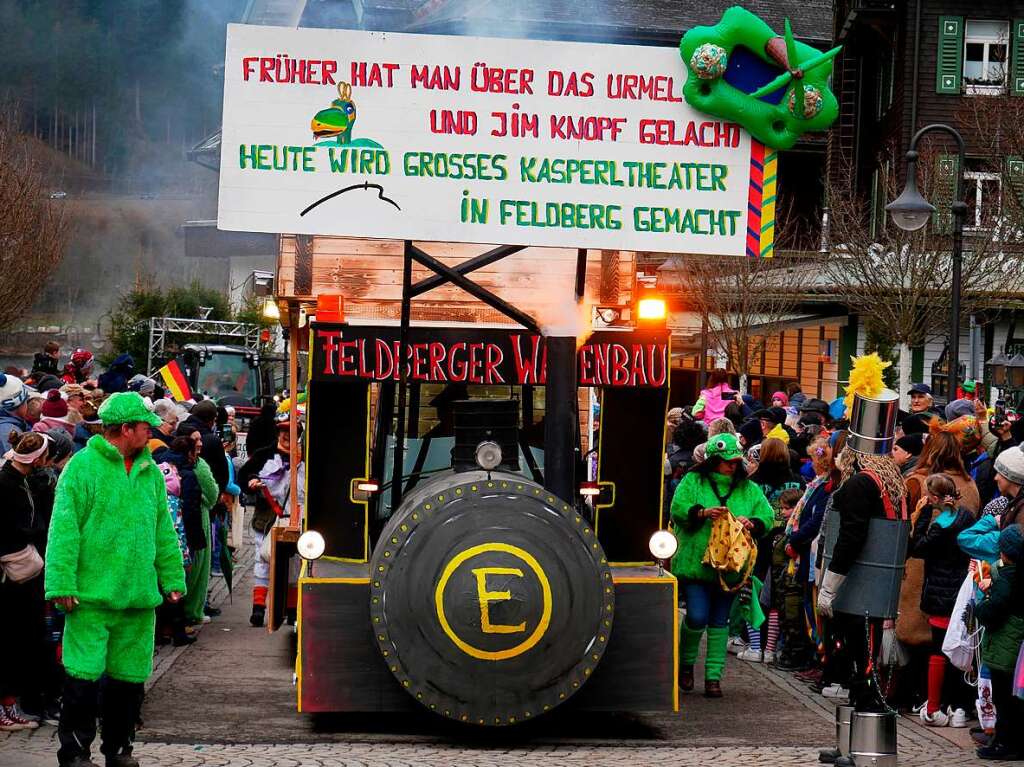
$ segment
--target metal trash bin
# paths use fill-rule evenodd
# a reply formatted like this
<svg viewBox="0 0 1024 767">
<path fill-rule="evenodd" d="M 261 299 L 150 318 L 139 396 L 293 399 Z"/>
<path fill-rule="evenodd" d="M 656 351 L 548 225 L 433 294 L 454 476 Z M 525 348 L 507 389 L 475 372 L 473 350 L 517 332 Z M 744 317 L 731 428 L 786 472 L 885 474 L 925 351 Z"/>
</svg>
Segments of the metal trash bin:
<svg viewBox="0 0 1024 767">
<path fill-rule="evenodd" d="M 897 767 L 897 715 L 893 713 L 854 712 L 851 725 L 850 756 L 857 767 Z"/>
<path fill-rule="evenodd" d="M 835 717 L 836 719 L 836 739 L 837 747 L 841 755 L 846 756 L 850 755 L 851 739 L 851 725 L 854 708 L 852 705 L 840 705 L 836 707 Z"/>
<path fill-rule="evenodd" d="M 895 618 L 898 612 L 900 588 L 903 580 L 910 529 L 910 522 L 873 517 L 869 522 L 867 539 L 857 559 L 849 571 L 846 588 L 841 588 L 832 606 L 835 612 L 886 619 Z M 839 535 L 840 523 L 838 513 L 830 508 L 825 523 L 823 561 L 823 571 L 829 568 Z"/>
</svg>

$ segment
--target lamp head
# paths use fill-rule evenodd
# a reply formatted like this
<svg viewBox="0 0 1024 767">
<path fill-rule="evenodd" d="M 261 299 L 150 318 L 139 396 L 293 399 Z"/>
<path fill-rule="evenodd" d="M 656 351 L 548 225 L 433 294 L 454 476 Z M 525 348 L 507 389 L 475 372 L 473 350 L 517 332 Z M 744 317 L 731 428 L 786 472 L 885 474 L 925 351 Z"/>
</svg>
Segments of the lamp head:
<svg viewBox="0 0 1024 767">
<path fill-rule="evenodd" d="M 897 199 L 886 206 L 886 210 L 890 213 L 896 226 L 905 231 L 917 231 L 926 225 L 936 210 L 934 206 L 922 197 L 917 188 L 916 182 L 912 175 L 908 175 L 907 185 Z"/>
</svg>

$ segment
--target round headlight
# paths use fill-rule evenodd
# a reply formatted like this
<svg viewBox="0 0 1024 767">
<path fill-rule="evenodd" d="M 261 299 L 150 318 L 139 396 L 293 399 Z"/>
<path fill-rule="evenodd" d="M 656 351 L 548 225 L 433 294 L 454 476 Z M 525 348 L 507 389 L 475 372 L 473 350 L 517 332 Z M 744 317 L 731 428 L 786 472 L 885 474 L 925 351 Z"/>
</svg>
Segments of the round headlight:
<svg viewBox="0 0 1024 767">
<path fill-rule="evenodd" d="M 303 559 L 311 561 L 316 560 L 324 555 L 326 544 L 324 538 L 319 532 L 312 530 L 308 530 L 300 536 L 297 542 L 297 549 L 298 553 Z"/>
<path fill-rule="evenodd" d="M 502 452 L 501 448 L 496 442 L 490 441 L 485 441 L 478 444 L 475 453 L 475 459 L 479 467 L 489 472 L 502 463 Z"/>
<path fill-rule="evenodd" d="M 649 550 L 656 559 L 661 560 L 666 560 L 671 558 L 675 553 L 677 549 L 677 541 L 675 537 L 671 532 L 664 530 L 659 530 L 652 535 L 649 542 Z"/>
</svg>

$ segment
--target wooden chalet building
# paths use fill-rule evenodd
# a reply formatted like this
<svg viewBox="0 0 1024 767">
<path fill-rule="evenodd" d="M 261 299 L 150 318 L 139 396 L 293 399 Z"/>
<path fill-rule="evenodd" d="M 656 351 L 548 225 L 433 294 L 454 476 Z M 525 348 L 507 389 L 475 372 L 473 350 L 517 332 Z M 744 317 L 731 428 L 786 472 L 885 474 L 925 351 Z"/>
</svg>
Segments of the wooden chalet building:
<svg viewBox="0 0 1024 767">
<path fill-rule="evenodd" d="M 833 34 L 844 49 L 836 61 L 832 87 L 840 102 L 840 115 L 829 136 L 829 174 L 852 174 L 855 185 L 871 203 L 867 226 L 886 226 L 881 179 L 893 168 L 902 176 L 905 153 L 915 132 L 928 124 L 945 123 L 957 128 L 965 138 L 964 197 L 968 206 L 964 246 L 969 250 L 971 238 L 987 235 L 987 217 L 1002 211 L 1012 195 L 1024 200 L 1024 131 L 1019 124 L 1001 124 L 990 115 L 1015 112 L 1024 104 L 1024 0 L 836 0 Z M 961 378 L 985 379 L 984 361 L 1000 350 L 1012 354 L 1024 348 L 1024 325 L 1017 310 L 1024 302 L 1004 300 L 982 315 L 963 318 L 960 339 Z M 945 397 L 946 342 L 933 342 L 912 348 L 911 380 L 928 382 L 939 396 Z M 957 161 L 952 142 L 941 137 L 925 139 L 938 153 L 933 170 L 941 180 L 956 171 Z M 842 355 L 863 351 L 866 336 L 863 323 L 851 316 Z M 969 328 L 973 318 L 979 327 L 972 340 Z"/>
</svg>

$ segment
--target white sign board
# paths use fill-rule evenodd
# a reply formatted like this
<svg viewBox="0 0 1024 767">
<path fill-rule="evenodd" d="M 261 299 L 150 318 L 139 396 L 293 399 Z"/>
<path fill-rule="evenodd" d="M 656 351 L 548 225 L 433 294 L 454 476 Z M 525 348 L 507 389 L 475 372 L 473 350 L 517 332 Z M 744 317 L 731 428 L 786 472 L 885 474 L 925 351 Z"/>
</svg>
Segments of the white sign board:
<svg viewBox="0 0 1024 767">
<path fill-rule="evenodd" d="M 744 255 L 748 231 L 760 233 L 760 163 L 765 150 L 737 125 L 694 112 L 681 98 L 686 69 L 675 48 L 228 25 L 218 227 L 227 230 L 338 235 L 360 237 Z"/>
</svg>

